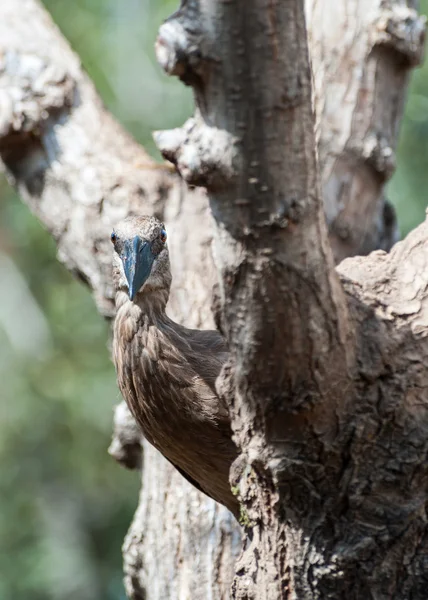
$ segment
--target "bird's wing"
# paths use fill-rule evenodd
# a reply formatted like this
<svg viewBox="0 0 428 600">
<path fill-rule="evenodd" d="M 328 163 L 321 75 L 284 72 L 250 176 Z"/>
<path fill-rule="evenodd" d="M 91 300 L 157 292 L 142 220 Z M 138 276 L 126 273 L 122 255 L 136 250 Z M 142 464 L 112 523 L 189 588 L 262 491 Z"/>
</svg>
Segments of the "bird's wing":
<svg viewBox="0 0 428 600">
<path fill-rule="evenodd" d="M 134 411 L 148 441 L 154 445 L 189 482 L 202 492 L 225 504 L 234 511 L 236 507 L 228 481 L 229 468 L 236 456 L 236 448 L 233 443 L 228 412 L 216 393 L 214 384 L 223 364 L 220 353 L 211 352 L 209 347 L 192 343 L 171 327 L 151 327 L 133 337 L 129 369 L 130 383 L 127 398 L 135 407 Z"/>
<path fill-rule="evenodd" d="M 167 328 L 163 329 L 162 333 L 165 337 L 159 345 L 159 357 L 161 362 L 168 371 L 168 377 L 174 381 L 174 385 L 183 391 L 187 390 L 200 404 L 213 412 L 218 420 L 229 423 L 228 409 L 223 404 L 216 391 L 215 384 L 222 367 L 229 355 L 224 339 L 217 331 L 209 331 L 188 329 L 174 323 L 169 323 Z"/>
<path fill-rule="evenodd" d="M 201 486 L 198 481 L 193 478 L 188 474 L 180 467 L 172 461 L 167 458 L 168 461 L 188 482 L 201 492 L 210 497 L 211 497 Z"/>
</svg>

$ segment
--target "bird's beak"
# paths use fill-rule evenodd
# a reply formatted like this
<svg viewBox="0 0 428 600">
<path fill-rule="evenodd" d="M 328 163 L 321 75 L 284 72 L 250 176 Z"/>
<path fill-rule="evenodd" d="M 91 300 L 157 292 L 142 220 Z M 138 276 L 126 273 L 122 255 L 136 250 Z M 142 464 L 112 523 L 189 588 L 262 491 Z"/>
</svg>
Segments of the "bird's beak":
<svg viewBox="0 0 428 600">
<path fill-rule="evenodd" d="M 138 235 L 133 240 L 126 243 L 124 251 L 122 255 L 122 259 L 125 275 L 127 279 L 129 291 L 129 297 L 132 301 L 150 275 L 154 259 L 155 258 L 152 252 L 150 243 L 142 240 Z"/>
</svg>

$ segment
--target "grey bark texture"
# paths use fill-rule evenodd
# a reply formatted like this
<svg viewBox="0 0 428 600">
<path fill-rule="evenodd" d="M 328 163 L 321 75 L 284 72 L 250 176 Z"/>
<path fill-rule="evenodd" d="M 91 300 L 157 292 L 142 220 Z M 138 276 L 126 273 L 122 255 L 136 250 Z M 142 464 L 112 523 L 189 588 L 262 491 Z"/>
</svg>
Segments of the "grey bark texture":
<svg viewBox="0 0 428 600">
<path fill-rule="evenodd" d="M 384 201 L 383 185 L 394 169 L 394 151 L 409 69 L 421 59 L 424 25 L 411 1 L 351 0 L 338 3 L 308 0 L 306 10 L 313 67 L 315 130 L 311 108 L 311 81 L 302 2 L 272 3 L 250 0 L 244 3 L 188 0 L 161 28 L 156 50 L 163 68 L 194 88 L 197 111 L 183 129 L 157 134 L 159 146 L 189 184 L 206 186 L 215 220 L 213 228 L 204 192 L 189 191 L 167 167 L 156 165 L 105 111 L 80 64 L 36 0 L 3 0 L 0 5 L 0 156 L 10 181 L 57 241 L 60 260 L 92 289 L 101 314 L 113 316 L 109 229 L 127 214 L 155 214 L 166 221 L 174 280 L 169 310 L 174 318 L 193 327 L 212 327 L 212 284 L 217 280 L 210 249 L 214 231 L 221 308 L 217 319 L 229 340 L 234 357 L 218 386 L 229 397 L 236 439 L 242 451 L 231 477 L 242 501 L 246 546 L 237 566 L 232 595 L 236 598 L 426 598 L 426 512 L 427 392 L 426 223 L 391 251 L 343 261 L 336 272 L 332 261 L 378 248 L 389 249 L 397 235 L 393 213 Z M 110 452 L 128 467 L 140 468 L 139 445 L 144 445 L 143 482 L 138 510 L 124 546 L 126 590 L 133 599 L 228 598 L 241 534 L 228 512 L 192 488 L 139 435 L 122 406 Z M 329 231 L 329 245 L 321 204 L 321 187 Z M 315 134 L 321 171 L 318 177 Z"/>
<path fill-rule="evenodd" d="M 385 199 L 383 188 L 395 170 L 395 151 L 405 96 L 411 68 L 420 64 L 424 50 L 425 20 L 417 14 L 417 1 L 375 0 L 348 0 L 341 2 L 306 0 L 306 13 L 313 71 L 314 96 L 317 115 L 316 128 L 325 212 L 330 232 L 330 241 L 337 261 L 356 254 L 366 254 L 377 248 L 388 250 L 398 239 L 398 230 L 393 209 Z"/>
</svg>

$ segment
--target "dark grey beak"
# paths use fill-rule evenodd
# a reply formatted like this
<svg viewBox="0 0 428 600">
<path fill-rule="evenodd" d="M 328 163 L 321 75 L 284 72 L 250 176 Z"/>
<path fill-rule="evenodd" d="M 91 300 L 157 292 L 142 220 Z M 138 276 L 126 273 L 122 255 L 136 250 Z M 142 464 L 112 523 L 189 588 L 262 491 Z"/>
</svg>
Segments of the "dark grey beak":
<svg viewBox="0 0 428 600">
<path fill-rule="evenodd" d="M 142 240 L 138 235 L 133 240 L 125 242 L 125 248 L 121 258 L 124 266 L 124 271 L 127 279 L 130 299 L 133 300 L 138 292 L 150 275 L 153 263 L 155 257 L 152 252 L 150 243 Z"/>
</svg>

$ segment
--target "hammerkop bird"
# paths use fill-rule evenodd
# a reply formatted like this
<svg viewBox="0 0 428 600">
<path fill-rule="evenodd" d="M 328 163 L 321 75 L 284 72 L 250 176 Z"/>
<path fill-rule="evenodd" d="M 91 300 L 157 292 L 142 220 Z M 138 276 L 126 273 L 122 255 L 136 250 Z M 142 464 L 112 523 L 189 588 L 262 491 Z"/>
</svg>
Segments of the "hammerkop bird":
<svg viewBox="0 0 428 600">
<path fill-rule="evenodd" d="M 238 515 L 238 503 L 231 491 L 229 480 L 229 469 L 238 452 L 233 442 L 228 411 L 216 393 L 215 381 L 228 356 L 227 346 L 219 332 L 190 329 L 176 323 L 167 316 L 166 309 L 171 283 L 171 275 L 166 232 L 163 224 L 153 216 L 128 217 L 116 227 L 111 235 L 114 251 L 113 273 L 116 290 L 116 305 L 117 311 L 114 327 L 113 354 L 120 390 L 146 439 L 166 457 L 184 477 L 200 490 L 226 506 L 234 515 Z"/>
</svg>

